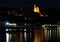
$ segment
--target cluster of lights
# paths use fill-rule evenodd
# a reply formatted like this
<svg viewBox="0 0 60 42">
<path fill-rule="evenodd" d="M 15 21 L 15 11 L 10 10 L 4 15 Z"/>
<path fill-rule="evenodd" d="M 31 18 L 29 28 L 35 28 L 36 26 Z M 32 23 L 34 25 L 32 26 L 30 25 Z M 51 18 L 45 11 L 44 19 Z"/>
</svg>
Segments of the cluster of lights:
<svg viewBox="0 0 60 42">
<path fill-rule="evenodd" d="M 5 26 L 16 26 L 16 23 L 11 23 L 7 22 L 6 21 Z"/>
<path fill-rule="evenodd" d="M 54 24 L 45 24 L 41 26 L 43 27 L 54 26 L 60 26 L 60 25 Z"/>
<path fill-rule="evenodd" d="M 42 17 L 48 17 L 48 15 L 45 15 L 41 13 L 39 7 L 35 5 L 37 4 L 34 4 L 34 12 L 37 13 Z"/>
<path fill-rule="evenodd" d="M 23 16 L 23 14 L 20 14 L 15 11 L 17 10 L 10 10 L 12 11 L 8 10 L 6 13 L 10 15 L 19 16 Z M 19 9 L 22 11 L 24 9 Z"/>
<path fill-rule="evenodd" d="M 42 17 L 48 17 L 48 15 L 45 15 L 40 13 L 39 15 Z"/>
</svg>

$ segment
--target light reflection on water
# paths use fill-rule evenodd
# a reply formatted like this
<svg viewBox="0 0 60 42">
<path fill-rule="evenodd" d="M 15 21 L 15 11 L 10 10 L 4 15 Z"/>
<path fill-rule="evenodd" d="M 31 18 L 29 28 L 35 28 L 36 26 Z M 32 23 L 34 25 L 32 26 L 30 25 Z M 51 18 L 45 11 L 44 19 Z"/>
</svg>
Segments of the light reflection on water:
<svg viewBox="0 0 60 42">
<path fill-rule="evenodd" d="M 9 42 L 9 33 L 6 33 L 6 42 Z"/>
<path fill-rule="evenodd" d="M 58 38 L 59 40 L 60 38 L 60 28 L 59 26 L 56 32 L 56 29 L 52 30 L 42 29 L 34 29 L 33 31 L 33 37 L 32 35 L 31 31 L 30 33 L 28 32 L 27 34 L 26 30 L 27 32 L 26 28 L 24 31 L 26 32 L 19 32 L 19 35 L 18 32 L 14 33 L 6 33 L 6 42 L 14 42 L 12 41 L 17 42 L 28 42 L 29 38 L 32 37 L 30 38 L 34 37 L 33 38 L 33 42 L 44 42 L 45 39 L 45 42 L 50 42 L 47 40 L 51 40 L 54 39 L 54 40 Z M 8 31 L 8 30 L 9 29 L 5 30 Z M 57 35 L 56 33 L 57 31 Z M 27 36 L 31 36 L 29 37 Z"/>
</svg>

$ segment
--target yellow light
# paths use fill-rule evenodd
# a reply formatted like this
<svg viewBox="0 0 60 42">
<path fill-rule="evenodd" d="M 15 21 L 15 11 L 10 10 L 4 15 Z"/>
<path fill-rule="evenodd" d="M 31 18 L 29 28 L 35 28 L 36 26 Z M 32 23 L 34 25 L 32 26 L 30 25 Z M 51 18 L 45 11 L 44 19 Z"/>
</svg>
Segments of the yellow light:
<svg viewBox="0 0 60 42">
<path fill-rule="evenodd" d="M 11 25 L 16 25 L 16 23 L 10 23 L 12 24 L 8 24 Z"/>
<path fill-rule="evenodd" d="M 40 13 L 39 7 L 36 6 L 36 4 L 34 4 L 34 12 L 36 13 Z"/>
<path fill-rule="evenodd" d="M 23 16 L 23 14 L 19 14 L 19 16 Z"/>
<path fill-rule="evenodd" d="M 42 17 L 44 17 L 44 15 L 42 14 L 39 15 Z"/>
</svg>

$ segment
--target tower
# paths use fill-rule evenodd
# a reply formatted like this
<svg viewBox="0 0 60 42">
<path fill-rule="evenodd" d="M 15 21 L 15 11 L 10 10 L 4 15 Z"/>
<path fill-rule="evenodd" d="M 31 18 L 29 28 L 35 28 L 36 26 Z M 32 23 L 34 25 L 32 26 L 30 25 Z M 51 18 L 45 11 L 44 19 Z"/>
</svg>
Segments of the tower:
<svg viewBox="0 0 60 42">
<path fill-rule="evenodd" d="M 35 4 L 34 5 L 34 12 L 36 13 L 40 13 L 39 7 Z"/>
</svg>

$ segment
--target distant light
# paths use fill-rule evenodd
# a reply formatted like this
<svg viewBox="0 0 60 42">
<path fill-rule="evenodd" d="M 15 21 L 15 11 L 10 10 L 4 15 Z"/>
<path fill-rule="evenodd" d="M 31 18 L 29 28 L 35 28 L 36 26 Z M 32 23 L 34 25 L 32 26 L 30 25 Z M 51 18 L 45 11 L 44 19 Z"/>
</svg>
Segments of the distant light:
<svg viewBox="0 0 60 42">
<path fill-rule="evenodd" d="M 5 25 L 9 25 L 11 23 L 7 22 L 6 21 Z"/>
<path fill-rule="evenodd" d="M 16 23 L 11 23 L 8 25 L 16 25 Z"/>
<path fill-rule="evenodd" d="M 36 6 L 36 4 L 34 4 L 34 12 L 36 13 L 40 13 L 39 7 Z"/>
<path fill-rule="evenodd" d="M 5 30 L 8 31 L 8 29 Z"/>
<path fill-rule="evenodd" d="M 19 16 L 24 16 L 21 14 L 19 14 Z"/>
<path fill-rule="evenodd" d="M 26 29 L 23 30 L 26 31 Z"/>
<path fill-rule="evenodd" d="M 42 26 L 42 27 L 51 26 L 60 26 L 60 25 L 54 24 L 45 24 L 43 25 Z"/>
<path fill-rule="evenodd" d="M 44 15 L 42 14 L 39 15 L 42 17 L 44 17 Z"/>
<path fill-rule="evenodd" d="M 42 25 L 42 27 L 45 27 L 45 25 Z"/>
<path fill-rule="evenodd" d="M 5 26 L 16 26 L 16 23 L 11 23 L 7 22 L 6 21 Z"/>
<path fill-rule="evenodd" d="M 57 23 L 60 24 L 60 22 Z"/>
<path fill-rule="evenodd" d="M 27 25 L 25 22 L 24 25 Z"/>
<path fill-rule="evenodd" d="M 48 15 L 45 15 L 45 17 L 48 17 Z"/>
<path fill-rule="evenodd" d="M 27 20 L 27 17 L 23 18 L 26 20 Z"/>
</svg>

